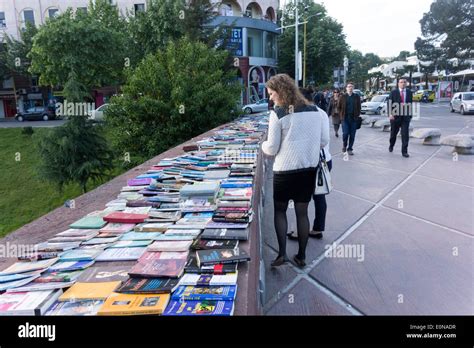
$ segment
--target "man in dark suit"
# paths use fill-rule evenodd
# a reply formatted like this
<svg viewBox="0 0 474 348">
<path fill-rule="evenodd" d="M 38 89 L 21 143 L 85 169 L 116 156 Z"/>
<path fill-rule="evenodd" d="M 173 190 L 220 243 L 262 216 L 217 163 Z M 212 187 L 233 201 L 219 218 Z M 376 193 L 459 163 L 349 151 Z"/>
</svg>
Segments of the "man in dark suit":
<svg viewBox="0 0 474 348">
<path fill-rule="evenodd" d="M 340 115 L 342 123 L 343 135 L 343 147 L 342 151 L 344 154 L 347 150 L 348 155 L 353 155 L 353 147 L 355 139 L 358 124 L 358 120 L 361 114 L 361 101 L 359 95 L 353 93 L 354 85 L 352 82 L 349 82 L 346 87 L 346 92 L 339 99 L 339 105 Z"/>
<path fill-rule="evenodd" d="M 390 95 L 387 102 L 387 109 L 391 125 L 390 140 L 389 151 L 393 153 L 393 148 L 395 144 L 399 130 L 401 129 L 402 145 L 402 157 L 409 157 L 408 151 L 409 135 L 409 127 L 413 114 L 413 96 L 412 91 L 408 88 L 406 88 L 407 80 L 402 78 L 398 82 L 398 88 L 391 91 Z"/>
</svg>

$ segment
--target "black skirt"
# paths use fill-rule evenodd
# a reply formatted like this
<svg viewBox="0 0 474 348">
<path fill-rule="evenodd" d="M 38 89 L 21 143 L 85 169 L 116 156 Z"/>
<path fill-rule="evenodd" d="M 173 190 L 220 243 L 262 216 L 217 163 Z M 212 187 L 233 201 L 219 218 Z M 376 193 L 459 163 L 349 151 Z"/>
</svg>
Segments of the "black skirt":
<svg viewBox="0 0 474 348">
<path fill-rule="evenodd" d="M 274 173 L 273 180 L 273 200 L 280 202 L 287 202 L 292 199 L 295 202 L 307 203 L 311 201 L 312 195 L 314 194 L 316 173 L 316 169 L 309 169 L 291 173 Z"/>
</svg>

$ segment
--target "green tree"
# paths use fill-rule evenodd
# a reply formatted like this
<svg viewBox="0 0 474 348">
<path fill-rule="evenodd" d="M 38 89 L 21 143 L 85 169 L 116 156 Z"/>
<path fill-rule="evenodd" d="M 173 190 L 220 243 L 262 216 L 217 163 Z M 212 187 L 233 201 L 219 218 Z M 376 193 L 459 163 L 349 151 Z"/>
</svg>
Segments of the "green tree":
<svg viewBox="0 0 474 348">
<path fill-rule="evenodd" d="M 157 51 L 154 55 L 148 55 L 129 76 L 123 88 L 123 96 L 113 97 L 106 113 L 106 121 L 113 135 L 114 142 L 118 149 L 146 159 L 156 155 L 167 149 L 207 130 L 230 121 L 233 109 L 235 113 L 240 92 L 240 88 L 235 81 L 235 74 L 224 70 L 224 65 L 228 52 L 208 48 L 204 43 L 190 41 L 187 37 L 167 44 L 166 49 Z"/>
<path fill-rule="evenodd" d="M 64 186 L 70 183 L 79 183 L 84 193 L 87 191 L 87 184 L 89 180 L 100 180 L 109 177 L 109 171 L 113 169 L 113 154 L 103 136 L 100 127 L 84 117 L 78 116 L 71 118 L 68 122 L 61 126 L 53 129 L 48 135 L 41 137 L 38 144 L 41 161 L 39 171 L 40 175 L 46 180 L 56 184 L 61 193 Z"/>
<path fill-rule="evenodd" d="M 70 8 L 55 18 L 49 20 L 41 26 L 33 40 L 33 46 L 29 55 L 32 61 L 30 71 L 40 74 L 40 84 L 54 86 L 65 86 L 73 73 L 77 81 L 89 91 L 94 87 L 98 87 L 118 84 L 123 78 L 123 70 L 125 58 L 124 41 L 121 32 L 117 32 L 114 27 L 108 25 L 109 21 L 101 22 L 100 16 L 95 15 L 101 11 L 92 8 L 91 12 L 74 14 Z M 98 6 L 104 6 L 100 1 Z M 65 94 L 66 98 L 71 97 Z"/>
<path fill-rule="evenodd" d="M 328 16 L 325 7 L 310 0 L 304 0 L 299 2 L 300 21 L 304 21 L 308 17 L 307 32 L 307 48 L 306 77 L 308 81 L 320 85 L 332 82 L 333 67 L 342 66 L 343 57 L 347 52 L 348 48 L 343 31 L 343 26 L 332 18 Z M 283 34 L 279 38 L 279 71 L 294 77 L 294 66 L 295 58 L 294 47 L 295 29 L 292 27 L 284 30 Z M 287 2 L 286 6 L 279 12 L 279 17 L 283 16 L 283 26 L 294 24 L 294 2 Z M 299 47 L 303 52 L 304 38 L 303 24 L 299 28 Z"/>
<path fill-rule="evenodd" d="M 431 51 L 430 58 L 440 60 L 445 62 L 451 58 L 458 58 L 462 61 L 473 57 L 474 49 L 474 25 L 473 21 L 474 15 L 474 8 L 472 5 L 472 0 L 435 0 L 431 5 L 430 10 L 424 14 L 420 22 L 421 26 L 422 38 L 418 38 L 415 44 L 416 50 L 424 49 L 425 53 Z"/>
</svg>

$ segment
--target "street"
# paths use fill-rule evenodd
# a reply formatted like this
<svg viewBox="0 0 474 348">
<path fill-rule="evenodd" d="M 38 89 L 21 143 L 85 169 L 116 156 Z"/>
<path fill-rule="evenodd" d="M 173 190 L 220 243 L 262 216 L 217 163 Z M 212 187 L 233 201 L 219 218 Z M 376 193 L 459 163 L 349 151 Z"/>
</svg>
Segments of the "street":
<svg viewBox="0 0 474 348">
<path fill-rule="evenodd" d="M 7 121 L 0 121 L 0 128 L 16 128 L 31 127 L 36 128 L 43 127 L 48 128 L 55 127 L 63 125 L 66 121 L 67 120 L 60 120 L 38 121 L 27 121 L 19 122 L 15 120 L 9 120 Z"/>
<path fill-rule="evenodd" d="M 401 156 L 401 140 L 399 136 L 393 153 L 388 152 L 389 133 L 363 125 L 357 133 L 353 155 L 346 160 L 341 152 L 342 140 L 331 135 L 331 152 L 333 156 L 332 174 L 334 189 L 327 198 L 328 206 L 324 238 L 320 240 L 310 238 L 307 250 L 307 265 L 303 270 L 290 263 L 275 269 L 270 268 L 270 262 L 277 256 L 278 246 L 273 224 L 272 187 L 271 176 L 266 180 L 262 247 L 265 266 L 264 311 L 268 315 L 465 315 L 473 313 L 472 255 L 474 222 L 474 156 L 459 156 L 456 161 L 451 147 L 422 145 L 421 140 L 410 138 L 408 159 Z M 448 104 L 421 105 L 421 120 L 411 122 L 415 128 L 426 127 L 440 128 L 443 136 L 453 134 L 474 134 L 474 116 L 450 113 Z M 297 241 L 288 240 L 287 253 L 290 258 L 297 252 Z M 342 247 L 350 247 L 357 255 L 338 257 L 337 251 Z M 288 209 L 289 227 L 296 228 L 294 210 Z M 310 202 L 310 223 L 314 217 L 314 204 Z M 325 256 L 326 250 L 335 251 Z"/>
</svg>

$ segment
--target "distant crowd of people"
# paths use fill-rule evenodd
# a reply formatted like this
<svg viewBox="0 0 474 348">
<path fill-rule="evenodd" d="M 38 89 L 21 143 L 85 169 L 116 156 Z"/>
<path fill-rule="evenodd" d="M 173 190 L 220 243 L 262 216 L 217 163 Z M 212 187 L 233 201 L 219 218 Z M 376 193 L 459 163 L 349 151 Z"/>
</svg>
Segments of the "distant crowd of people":
<svg viewBox="0 0 474 348">
<path fill-rule="evenodd" d="M 330 137 L 330 118 L 333 125 L 335 136 L 339 138 L 339 131 L 342 124 L 342 152 L 352 156 L 357 131 L 361 126 L 361 97 L 354 92 L 354 83 L 348 82 L 344 91 L 336 88 L 330 93 L 321 92 L 312 88 L 298 88 L 292 78 L 285 74 L 279 74 L 272 77 L 266 84 L 270 100 L 274 103 L 274 110 L 270 113 L 268 139 L 262 145 L 262 149 L 265 154 L 275 157 L 273 168 L 274 223 L 279 247 L 278 257 L 271 263 L 272 267 L 277 267 L 289 261 L 286 252 L 287 237 L 298 240 L 299 250 L 292 260 L 300 267 L 305 267 L 306 249 L 309 237 L 321 239 L 325 228 L 327 206 L 324 194 L 315 194 L 316 172 L 322 161 L 326 161 L 328 169 L 332 170 L 332 160 L 329 147 Z M 397 88 L 390 92 L 387 108 L 391 126 L 391 130 L 388 150 L 392 153 L 398 133 L 401 129 L 402 141 L 402 157 L 408 157 L 408 132 L 411 119 L 411 108 L 405 108 L 413 103 L 411 90 L 406 87 L 407 83 L 406 79 L 400 79 Z M 290 200 L 294 202 L 297 226 L 296 231 L 288 231 L 287 211 Z M 308 208 L 312 198 L 315 206 L 315 219 L 311 228 L 308 216 Z"/>
</svg>

